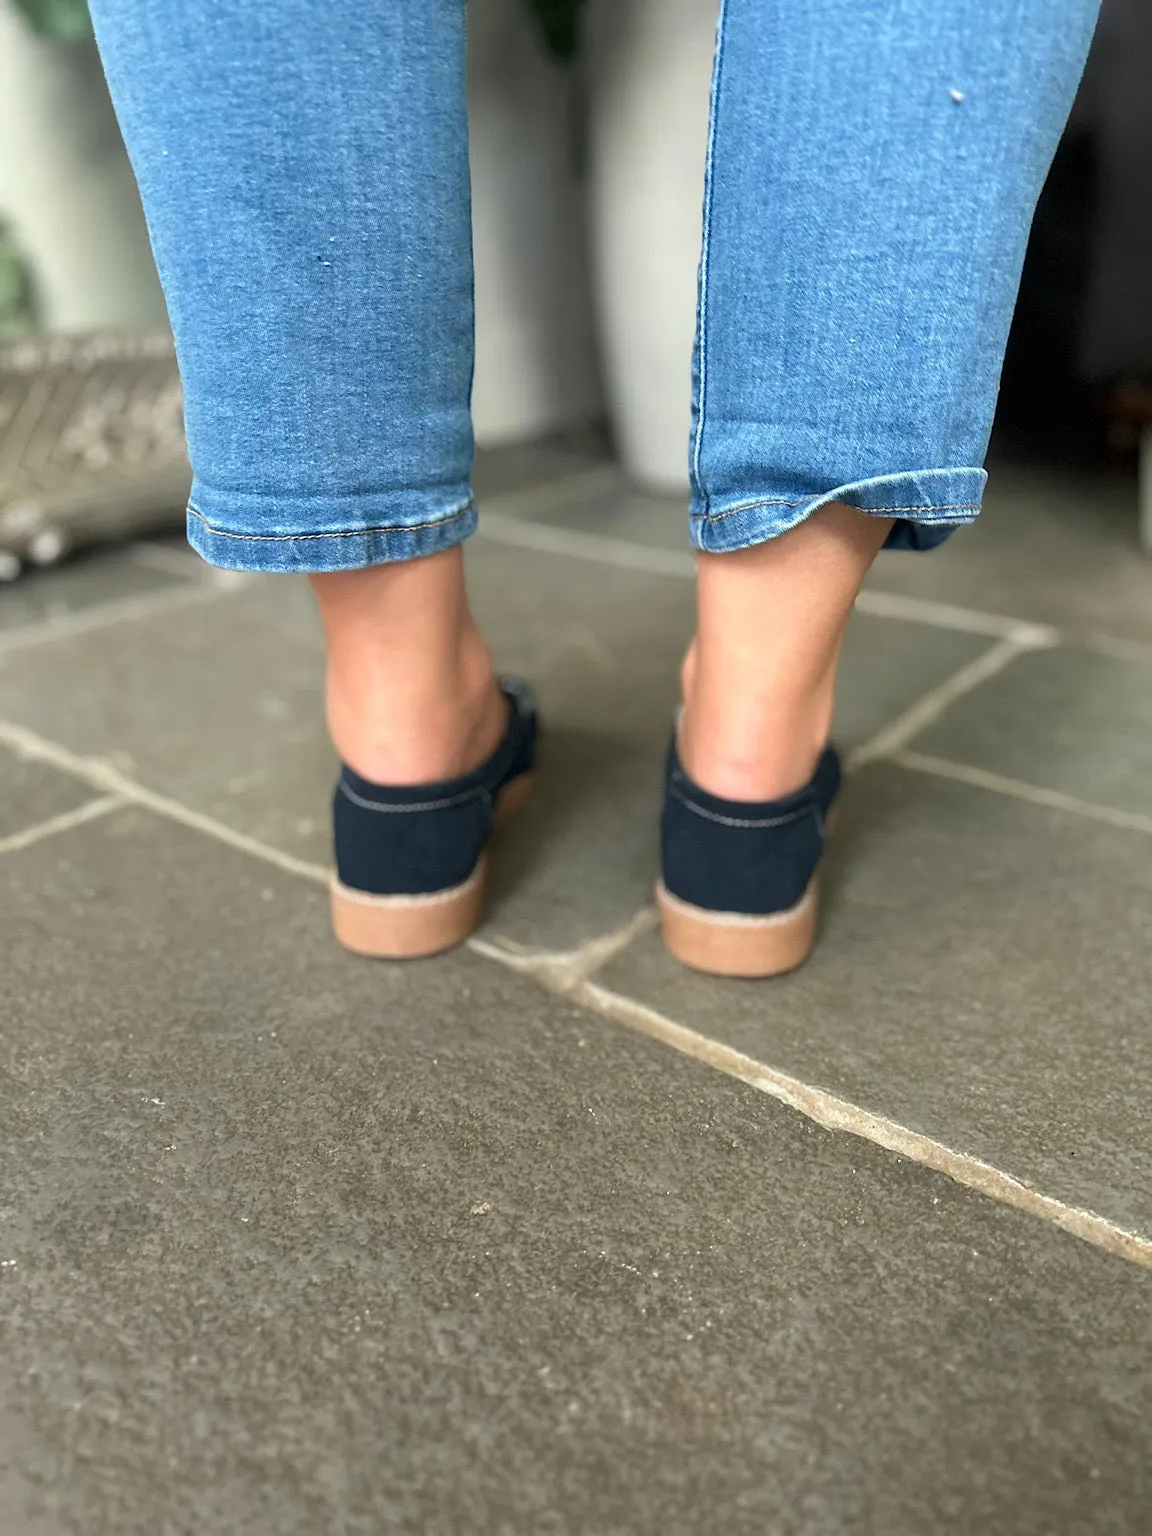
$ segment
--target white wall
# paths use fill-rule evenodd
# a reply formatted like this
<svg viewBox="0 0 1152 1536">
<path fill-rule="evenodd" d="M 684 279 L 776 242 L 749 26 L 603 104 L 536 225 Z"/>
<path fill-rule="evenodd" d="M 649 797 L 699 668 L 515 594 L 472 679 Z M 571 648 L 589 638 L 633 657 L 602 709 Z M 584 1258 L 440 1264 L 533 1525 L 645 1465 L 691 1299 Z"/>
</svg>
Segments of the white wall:
<svg viewBox="0 0 1152 1536">
<path fill-rule="evenodd" d="M 132 174 L 116 125 L 93 44 L 67 45 L 50 43 L 33 35 L 23 17 L 4 0 L 0 4 L 0 216 L 32 266 L 42 318 L 51 331 L 163 323 L 164 309 Z"/>
<path fill-rule="evenodd" d="M 477 310 L 477 363 L 473 404 L 477 439 L 486 445 L 529 438 L 554 428 L 593 420 L 602 410 L 591 315 L 582 184 L 575 172 L 574 72 L 548 61 L 524 0 L 473 0 L 469 5 L 469 92 Z"/>
</svg>

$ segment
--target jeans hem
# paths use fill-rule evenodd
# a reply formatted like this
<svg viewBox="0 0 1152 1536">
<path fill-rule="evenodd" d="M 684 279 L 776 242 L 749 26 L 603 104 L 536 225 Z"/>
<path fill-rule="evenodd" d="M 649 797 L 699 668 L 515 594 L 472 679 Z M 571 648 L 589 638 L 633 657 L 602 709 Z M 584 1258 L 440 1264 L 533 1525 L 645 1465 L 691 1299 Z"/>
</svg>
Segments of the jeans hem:
<svg viewBox="0 0 1152 1536">
<path fill-rule="evenodd" d="M 187 536 L 192 548 L 213 566 L 239 571 L 317 573 L 368 567 L 435 554 L 464 541 L 477 529 L 478 515 L 473 501 L 423 513 L 418 520 L 379 524 L 370 518 L 378 497 L 369 497 L 361 508 L 364 519 L 360 526 L 352 516 L 347 518 L 348 526 L 315 532 L 286 529 L 263 533 L 229 530 L 212 521 L 193 499 L 187 507 Z"/>
<path fill-rule="evenodd" d="M 706 511 L 694 505 L 691 516 L 692 545 L 704 552 L 719 553 L 730 552 L 766 542 L 794 528 L 827 503 L 842 502 L 867 515 L 897 519 L 885 546 L 889 548 L 925 550 L 941 545 L 956 528 L 973 522 L 979 513 L 987 475 L 982 468 L 963 468 L 911 471 L 848 482 L 819 494 L 799 498 L 768 494 L 710 505 Z"/>
</svg>

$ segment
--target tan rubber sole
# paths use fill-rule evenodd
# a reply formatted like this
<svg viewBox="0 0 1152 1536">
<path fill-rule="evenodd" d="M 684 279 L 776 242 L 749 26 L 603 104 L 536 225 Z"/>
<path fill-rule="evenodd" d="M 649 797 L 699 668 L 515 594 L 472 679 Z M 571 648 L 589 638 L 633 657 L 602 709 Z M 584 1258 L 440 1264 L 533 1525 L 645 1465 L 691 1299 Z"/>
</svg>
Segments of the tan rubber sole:
<svg viewBox="0 0 1152 1536">
<path fill-rule="evenodd" d="M 805 894 L 791 910 L 766 916 L 715 912 L 692 905 L 669 893 L 661 881 L 657 884 L 655 896 L 660 916 L 662 937 L 667 948 L 681 962 L 698 971 L 726 977 L 765 978 L 780 975 L 797 968 L 809 957 L 816 939 L 819 912 L 818 879 L 814 876 Z"/>
<path fill-rule="evenodd" d="M 486 854 L 468 879 L 460 885 L 430 894 L 374 896 L 345 887 L 334 876 L 331 885 L 332 928 L 340 945 L 357 954 L 379 959 L 415 959 L 435 955 L 462 943 L 479 924 L 483 914 L 486 883 Z M 527 773 L 510 782 L 499 795 L 494 812 L 494 828 L 502 825 L 522 807 L 534 787 L 534 774 Z"/>
</svg>

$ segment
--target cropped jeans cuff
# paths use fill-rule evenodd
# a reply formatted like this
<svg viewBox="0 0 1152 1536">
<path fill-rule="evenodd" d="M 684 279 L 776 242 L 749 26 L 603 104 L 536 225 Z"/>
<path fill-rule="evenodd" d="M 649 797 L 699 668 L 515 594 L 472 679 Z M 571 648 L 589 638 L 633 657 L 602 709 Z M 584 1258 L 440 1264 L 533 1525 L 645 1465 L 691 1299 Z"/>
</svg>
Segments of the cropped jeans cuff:
<svg viewBox="0 0 1152 1536">
<path fill-rule="evenodd" d="M 194 549 L 213 566 L 242 571 L 318 573 L 361 568 L 434 554 L 462 542 L 477 529 L 477 513 L 468 486 L 425 492 L 371 492 L 329 497 L 286 497 L 264 494 L 217 492 L 194 483 L 187 513 L 188 539 Z"/>
<path fill-rule="evenodd" d="M 885 547 L 926 551 L 939 545 L 959 526 L 973 522 L 978 514 L 987 476 L 982 468 L 952 468 L 901 472 L 842 484 L 825 492 L 798 498 L 769 493 L 728 502 L 714 501 L 704 510 L 699 496 L 694 498 L 690 524 L 693 546 L 704 552 L 723 553 L 751 547 L 789 531 L 829 502 L 843 502 L 867 514 L 897 519 Z"/>
</svg>

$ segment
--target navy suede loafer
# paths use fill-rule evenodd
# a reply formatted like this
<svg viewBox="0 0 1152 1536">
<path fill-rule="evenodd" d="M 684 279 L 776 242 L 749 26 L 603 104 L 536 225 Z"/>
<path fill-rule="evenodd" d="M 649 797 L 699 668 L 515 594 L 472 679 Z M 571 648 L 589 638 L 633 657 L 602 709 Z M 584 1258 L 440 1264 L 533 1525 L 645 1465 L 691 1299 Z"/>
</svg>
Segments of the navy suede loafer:
<svg viewBox="0 0 1152 1536">
<path fill-rule="evenodd" d="M 818 912 L 818 868 L 825 845 L 828 822 L 842 779 L 838 753 L 830 746 L 824 749 L 811 782 L 785 799 L 767 802 L 739 802 L 722 799 L 701 789 L 684 773 L 673 738 L 668 754 L 666 792 L 661 824 L 662 876 L 655 890 L 664 941 L 674 956 L 693 968 L 721 976 L 766 977 L 792 970 L 807 958 L 815 940 Z"/>
<path fill-rule="evenodd" d="M 483 909 L 486 851 L 494 826 L 521 804 L 530 789 L 535 767 L 539 717 L 532 689 L 515 679 L 500 679 L 509 712 L 507 731 L 491 759 L 472 772 L 454 780 L 425 785 L 394 787 L 371 783 L 344 766 L 334 794 L 335 872 L 332 883 L 333 926 L 339 942 L 354 952 L 381 958 L 414 958 L 434 954 L 460 943 L 479 923 Z"/>
</svg>

